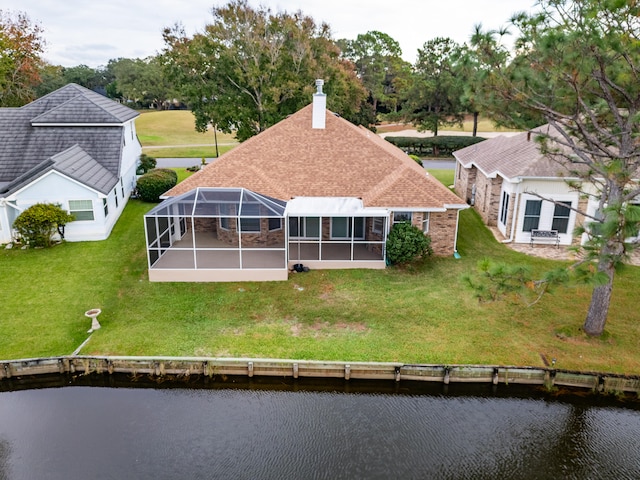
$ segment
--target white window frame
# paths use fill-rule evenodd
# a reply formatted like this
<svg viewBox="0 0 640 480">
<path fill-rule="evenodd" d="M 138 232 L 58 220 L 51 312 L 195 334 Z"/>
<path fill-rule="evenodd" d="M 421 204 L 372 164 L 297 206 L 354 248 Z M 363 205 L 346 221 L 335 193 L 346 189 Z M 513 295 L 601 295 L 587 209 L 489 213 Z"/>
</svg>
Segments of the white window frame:
<svg viewBox="0 0 640 480">
<path fill-rule="evenodd" d="M 533 230 L 540 228 L 540 220 L 542 216 L 542 200 L 529 198 L 525 199 L 523 213 L 523 218 L 522 231 L 526 233 L 530 233 L 532 229 Z M 527 214 L 527 205 L 529 202 L 538 203 L 539 207 L 537 215 Z M 525 228 L 528 218 L 537 218 L 537 222 L 536 222 L 535 226 L 527 230 Z"/>
<path fill-rule="evenodd" d="M 413 212 L 399 211 L 394 211 L 392 215 L 392 225 L 398 223 L 407 222 L 412 225 L 413 217 Z M 408 216 L 408 219 L 396 220 L 396 215 Z"/>
<path fill-rule="evenodd" d="M 298 235 L 296 236 L 290 234 L 290 238 L 300 239 L 319 240 L 322 235 L 322 217 L 310 216 L 301 216 L 297 217 L 288 217 L 291 218 L 298 218 Z M 311 237 L 307 235 L 308 228 L 307 225 L 307 220 L 311 218 L 318 220 L 318 236 Z M 302 229 L 302 237 L 300 234 Z"/>
<path fill-rule="evenodd" d="M 383 234 L 384 227 L 385 221 L 384 217 L 372 217 L 372 233 L 379 234 Z M 378 226 L 375 224 L 379 223 L 379 225 Z"/>
<path fill-rule="evenodd" d="M 510 199 L 510 194 L 503 190 L 502 195 L 500 209 L 500 221 L 502 225 L 506 226 L 508 218 L 508 211 Z"/>
<path fill-rule="evenodd" d="M 422 230 L 425 234 L 429 232 L 430 212 L 424 212 L 423 215 L 422 226 Z"/>
<path fill-rule="evenodd" d="M 256 217 L 240 217 L 240 233 L 261 233 L 261 223 L 260 218 Z"/>
<path fill-rule="evenodd" d="M 364 217 L 331 217 L 330 226 L 330 238 L 337 240 L 349 240 L 353 238 L 355 240 L 363 240 L 365 237 L 365 226 Z M 346 236 L 335 236 L 333 227 L 334 225 L 334 221 L 339 218 L 347 220 L 346 231 Z M 362 236 L 355 236 L 355 223 L 356 219 L 360 219 L 362 223 Z"/>
<path fill-rule="evenodd" d="M 276 217 L 269 217 L 268 220 L 268 230 L 269 232 L 278 231 L 282 229 L 282 218 Z M 271 227 L 271 223 L 272 221 L 276 221 L 278 222 L 278 226 L 274 228 Z"/>
<path fill-rule="evenodd" d="M 69 200 L 68 203 L 69 209 L 69 213 L 76 216 L 79 211 L 85 213 L 90 212 L 92 218 L 77 219 L 77 218 L 73 221 L 95 221 L 95 214 L 93 204 L 93 200 L 89 199 L 84 199 L 80 200 Z M 90 208 L 87 206 L 90 205 Z"/>
<path fill-rule="evenodd" d="M 559 203 L 555 203 L 554 206 L 552 219 L 552 223 L 551 230 L 557 230 L 559 234 L 565 234 L 570 233 L 569 229 L 571 221 L 572 209 L 573 205 L 571 202 L 567 202 L 559 201 Z M 566 220 L 566 228 L 563 232 L 560 228 L 554 228 L 554 224 L 556 223 L 556 220 Z M 567 209 L 567 216 L 562 216 L 556 215 L 557 207 L 563 207 Z M 565 204 L 560 206 L 560 203 Z"/>
<path fill-rule="evenodd" d="M 219 225 L 220 229 L 226 231 L 230 231 L 231 229 L 231 220 L 237 218 L 235 217 L 231 217 L 225 216 L 227 217 L 219 217 Z"/>
</svg>

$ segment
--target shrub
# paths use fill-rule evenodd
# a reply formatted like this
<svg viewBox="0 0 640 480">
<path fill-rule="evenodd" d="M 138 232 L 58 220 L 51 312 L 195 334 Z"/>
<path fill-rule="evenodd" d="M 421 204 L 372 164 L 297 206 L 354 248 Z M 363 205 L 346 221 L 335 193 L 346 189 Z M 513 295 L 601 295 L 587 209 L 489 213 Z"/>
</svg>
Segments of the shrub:
<svg viewBox="0 0 640 480">
<path fill-rule="evenodd" d="M 136 171 L 137 175 L 142 175 L 152 170 L 156 167 L 157 163 L 156 159 L 152 157 L 145 154 L 141 154 L 139 158 L 139 164 Z"/>
<path fill-rule="evenodd" d="M 408 264 L 420 260 L 433 253 L 431 246 L 431 238 L 427 236 L 418 228 L 407 222 L 395 223 L 390 231 L 386 244 L 386 253 L 388 261 L 392 264 Z"/>
<path fill-rule="evenodd" d="M 74 217 L 61 208 L 61 206 L 56 204 L 50 204 L 38 203 L 24 210 L 16 219 L 13 226 L 23 241 L 30 246 L 37 247 L 49 247 L 53 243 L 52 238 L 55 233 L 59 233 L 63 238 L 61 227 L 74 220 Z"/>
<path fill-rule="evenodd" d="M 177 184 L 177 172 L 170 169 L 154 169 L 140 177 L 137 182 L 137 189 L 139 197 L 144 201 L 149 202 L 160 202 L 159 196 Z"/>
<path fill-rule="evenodd" d="M 417 163 L 418 165 L 423 166 L 422 161 L 417 155 L 410 154 L 409 157 Z"/>
</svg>

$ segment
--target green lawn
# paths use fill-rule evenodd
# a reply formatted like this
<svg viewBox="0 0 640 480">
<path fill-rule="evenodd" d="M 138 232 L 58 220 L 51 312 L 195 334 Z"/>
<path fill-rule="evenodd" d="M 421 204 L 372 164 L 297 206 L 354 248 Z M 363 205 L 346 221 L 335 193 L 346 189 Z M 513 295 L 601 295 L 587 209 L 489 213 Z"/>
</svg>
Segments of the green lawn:
<svg viewBox="0 0 640 480">
<path fill-rule="evenodd" d="M 556 359 L 559 368 L 640 374 L 640 357 L 637 353 L 640 324 L 637 320 L 636 294 L 640 289 L 640 268 L 629 267 L 618 276 L 606 336 L 602 339 L 589 339 L 579 331 L 589 300 L 589 290 L 581 287 L 563 288 L 529 309 L 513 301 L 479 304 L 461 282 L 461 275 L 472 270 L 483 256 L 510 262 L 526 262 L 539 271 L 554 265 L 549 261 L 525 257 L 496 242 L 473 210 L 462 211 L 460 218 L 459 250 L 462 259 L 434 258 L 418 269 L 318 271 L 291 275 L 287 282 L 243 283 L 148 283 L 142 215 L 154 205 L 131 200 L 108 241 L 69 243 L 45 250 L 0 250 L 0 278 L 4 293 L 0 308 L 0 359 L 8 359 L 71 354 L 86 338 L 90 322 L 83 313 L 90 308 L 102 308 L 101 329 L 94 333 L 82 354 L 259 357 L 359 361 L 392 361 L 428 363 L 543 365 L 540 355 Z M 431 172 L 444 178 L 452 172 Z"/>
<path fill-rule="evenodd" d="M 188 110 L 169 110 L 167 111 L 151 111 L 143 112 L 136 120 L 136 130 L 144 152 L 153 157 L 189 157 L 196 158 L 216 156 L 214 132 L 211 130 L 205 133 L 195 131 L 194 115 Z M 220 155 L 233 147 L 237 142 L 232 135 L 217 131 L 218 150 Z"/>
</svg>

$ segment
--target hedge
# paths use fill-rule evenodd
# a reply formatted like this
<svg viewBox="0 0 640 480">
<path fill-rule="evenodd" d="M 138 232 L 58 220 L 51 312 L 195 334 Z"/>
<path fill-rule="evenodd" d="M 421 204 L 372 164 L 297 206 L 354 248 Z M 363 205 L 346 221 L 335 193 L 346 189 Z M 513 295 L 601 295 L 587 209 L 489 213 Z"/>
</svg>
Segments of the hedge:
<svg viewBox="0 0 640 480">
<path fill-rule="evenodd" d="M 386 140 L 401 149 L 407 153 L 422 156 L 430 155 L 437 156 L 451 156 L 455 151 L 480 142 L 486 139 L 482 137 L 464 136 L 438 136 L 434 137 L 386 137 Z"/>
<path fill-rule="evenodd" d="M 174 170 L 161 168 L 159 169 L 154 169 L 143 175 L 137 180 L 137 193 L 142 200 L 148 202 L 160 202 L 159 196 L 167 191 L 177 184 L 177 174 Z"/>
</svg>

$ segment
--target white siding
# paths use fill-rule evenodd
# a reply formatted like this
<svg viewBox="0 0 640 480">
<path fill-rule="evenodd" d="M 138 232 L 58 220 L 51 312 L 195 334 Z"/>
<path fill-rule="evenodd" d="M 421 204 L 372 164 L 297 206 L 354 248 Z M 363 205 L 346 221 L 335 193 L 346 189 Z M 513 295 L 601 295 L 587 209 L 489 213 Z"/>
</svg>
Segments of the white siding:
<svg viewBox="0 0 640 480">
<path fill-rule="evenodd" d="M 510 236 L 511 232 L 507 232 L 507 225 L 501 222 L 501 214 L 503 206 L 504 196 L 505 193 L 509 195 L 509 201 L 510 203 L 508 207 L 507 218 L 507 224 L 509 224 L 511 219 L 511 211 L 513 211 L 513 203 L 516 202 L 516 194 L 520 185 L 521 184 L 511 183 L 507 180 L 503 179 L 500 195 L 500 201 L 498 207 L 498 214 L 497 227 L 504 237 L 507 238 Z"/>
<path fill-rule="evenodd" d="M 11 240 L 11 234 L 9 226 L 8 211 L 11 207 L 4 205 L 0 205 L 0 244 L 9 243 Z"/>
<path fill-rule="evenodd" d="M 124 145 L 119 175 L 125 180 L 125 189 L 128 180 L 133 182 L 128 191 L 130 193 L 135 183 L 135 172 L 142 149 L 136 134 L 134 120 L 132 120 L 125 125 L 123 132 Z M 130 173 L 130 172 L 133 172 L 133 178 Z"/>
<path fill-rule="evenodd" d="M 100 240 L 107 238 L 115 221 L 116 215 L 112 215 L 111 208 L 109 217 L 105 220 L 103 207 L 102 196 L 97 192 L 88 188 L 83 185 L 56 172 L 50 172 L 27 186 L 15 195 L 16 205 L 23 211 L 30 206 L 39 203 L 49 203 L 60 204 L 64 210 L 69 210 L 69 200 L 91 200 L 93 204 L 94 221 L 75 221 L 68 224 L 65 229 L 65 239 L 69 241 Z"/>
<path fill-rule="evenodd" d="M 525 211 L 525 207 L 527 200 L 542 200 L 538 197 L 530 194 L 525 193 L 520 196 L 516 232 L 515 243 L 529 243 L 531 239 L 530 232 L 524 232 L 523 230 Z M 542 201 L 538 229 L 543 230 L 551 230 L 553 221 L 555 205 L 552 201 Z M 578 206 L 579 195 L 575 192 L 568 194 L 545 194 L 545 197 L 560 202 L 571 204 L 574 209 Z M 570 214 L 567 232 L 559 235 L 561 245 L 569 245 L 572 243 L 573 231 L 575 227 L 576 215 L 576 211 L 571 211 Z"/>
</svg>

